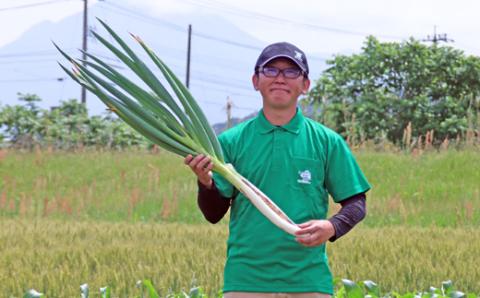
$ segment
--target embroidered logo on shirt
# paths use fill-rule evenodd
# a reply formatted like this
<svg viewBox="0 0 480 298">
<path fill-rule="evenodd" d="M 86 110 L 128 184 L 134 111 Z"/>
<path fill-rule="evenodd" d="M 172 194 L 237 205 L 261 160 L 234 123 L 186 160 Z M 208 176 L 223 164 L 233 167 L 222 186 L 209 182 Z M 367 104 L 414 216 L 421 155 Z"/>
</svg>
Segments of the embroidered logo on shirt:
<svg viewBox="0 0 480 298">
<path fill-rule="evenodd" d="M 299 171 L 298 173 L 300 177 L 301 178 L 297 180 L 298 183 L 307 184 L 311 184 L 311 172 L 309 170 L 305 170 L 303 171 Z"/>
</svg>

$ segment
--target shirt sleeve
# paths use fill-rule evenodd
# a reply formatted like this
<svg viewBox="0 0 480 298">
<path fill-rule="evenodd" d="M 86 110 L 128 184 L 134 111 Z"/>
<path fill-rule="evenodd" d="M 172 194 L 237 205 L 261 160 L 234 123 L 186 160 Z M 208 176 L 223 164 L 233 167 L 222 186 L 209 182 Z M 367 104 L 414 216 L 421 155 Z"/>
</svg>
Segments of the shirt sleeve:
<svg viewBox="0 0 480 298">
<path fill-rule="evenodd" d="M 325 186 L 335 202 L 339 202 L 356 194 L 367 192 L 371 187 L 356 161 L 348 146 L 341 136 L 335 133 L 332 138 L 327 152 L 327 156 L 325 174 Z"/>
</svg>

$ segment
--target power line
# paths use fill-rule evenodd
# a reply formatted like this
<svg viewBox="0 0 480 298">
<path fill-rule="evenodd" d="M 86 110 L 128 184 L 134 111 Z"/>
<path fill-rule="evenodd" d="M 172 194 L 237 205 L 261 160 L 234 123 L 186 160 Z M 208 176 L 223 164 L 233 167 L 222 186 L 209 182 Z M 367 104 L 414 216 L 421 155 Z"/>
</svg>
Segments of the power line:
<svg viewBox="0 0 480 298">
<path fill-rule="evenodd" d="M 370 35 L 373 33 L 369 33 L 338 28 L 326 26 L 319 25 L 297 21 L 289 19 L 286 19 L 260 13 L 242 9 L 235 7 L 226 5 L 217 1 L 208 1 L 188 0 L 184 0 L 184 2 L 188 2 L 194 5 L 222 11 L 235 15 L 246 18 L 250 19 L 255 18 L 259 20 L 266 21 L 272 23 L 289 24 L 297 26 L 301 26 L 311 30 L 318 31 L 327 31 L 342 34 L 362 36 Z M 385 38 L 396 39 L 403 39 L 406 37 L 400 36 L 374 34 L 377 36 Z"/>
<path fill-rule="evenodd" d="M 211 90 L 220 92 L 224 94 L 237 95 L 242 97 L 251 98 L 252 96 L 248 94 L 244 93 L 239 93 L 238 91 L 232 92 L 231 89 L 233 88 L 217 88 L 209 86 L 210 87 L 205 87 L 204 83 L 206 83 L 217 86 L 224 86 L 224 84 L 213 83 L 209 81 L 199 79 L 197 80 L 193 80 L 193 87 L 197 87 L 196 86 L 195 82 L 202 82 L 198 85 L 201 87 L 208 88 L 208 90 Z M 237 89 L 246 91 L 249 89 L 238 88 L 234 88 L 232 89 Z"/>
<path fill-rule="evenodd" d="M 264 49 L 260 47 L 237 42 L 226 39 L 220 38 L 207 34 L 203 33 L 193 32 L 192 35 L 200 37 L 206 39 L 212 40 L 223 43 L 235 46 L 258 51 L 262 51 Z M 328 60 L 328 58 L 311 55 L 308 55 L 308 59 L 311 60 L 315 60 L 324 61 Z"/>
<path fill-rule="evenodd" d="M 229 40 L 202 33 L 200 33 L 194 32 L 193 35 L 207 39 L 208 39 L 224 43 L 231 45 L 248 49 L 256 50 L 260 51 L 263 49 L 262 48 L 255 46 L 245 44 L 234 41 Z"/>
<path fill-rule="evenodd" d="M 251 91 L 252 90 L 251 87 L 244 85 L 236 84 L 233 82 L 229 82 L 224 80 L 220 80 L 212 78 L 212 77 L 216 77 L 213 75 L 210 75 L 210 78 L 207 78 L 207 80 L 199 79 L 195 79 L 197 80 L 202 80 L 202 81 L 210 83 L 214 83 L 218 85 L 226 85 L 226 84 L 230 87 L 239 89 L 243 90 L 247 90 Z M 203 75 L 202 78 L 204 77 Z M 217 77 L 219 76 L 215 76 Z M 194 79 L 196 78 L 192 78 Z"/>
<path fill-rule="evenodd" d="M 34 63 L 44 63 L 42 62 L 49 63 L 54 63 L 59 60 L 55 58 L 47 58 L 43 59 L 38 59 L 18 60 L 12 60 L 0 61 L 0 65 L 13 64 Z M 104 60 L 108 60 L 119 63 L 121 62 L 120 60 L 104 55 L 93 52 L 93 53 L 89 51 L 88 53 L 94 54 L 96 57 L 100 57 L 104 59 Z M 109 65 L 114 67 L 118 69 L 119 68 L 125 68 L 122 66 L 110 63 L 108 63 Z"/>
<path fill-rule="evenodd" d="M 224 107 L 224 104 L 222 103 L 215 102 L 211 101 L 201 100 L 200 98 L 199 102 L 211 105 L 219 106 Z M 240 107 L 236 105 L 234 105 L 235 108 L 241 110 L 254 111 L 258 111 L 258 108 L 242 107 Z"/>
<path fill-rule="evenodd" d="M 50 1 L 46 1 L 37 3 L 21 5 L 19 6 L 8 7 L 4 8 L 0 8 L 0 12 L 2 11 L 6 11 L 15 10 L 33 7 L 38 6 L 42 6 L 60 2 L 73 1 L 71 0 L 54 0 Z"/>
<path fill-rule="evenodd" d="M 54 81 L 58 81 L 60 82 L 66 80 L 64 79 L 68 79 L 65 77 L 59 77 L 55 78 L 48 78 L 30 79 L 16 79 L 0 80 L 0 83 L 4 83 L 21 82 L 37 82 Z"/>
<path fill-rule="evenodd" d="M 129 16 L 151 24 L 163 26 L 170 28 L 177 31 L 185 32 L 185 28 L 179 25 L 169 22 L 165 21 L 161 21 L 157 19 L 141 13 L 123 7 L 118 5 L 112 4 L 108 2 L 103 2 L 112 7 L 122 11 L 121 15 Z M 230 45 L 258 51 L 261 51 L 263 48 L 222 38 L 216 37 L 209 34 L 203 33 L 196 30 L 192 32 L 192 35 L 202 38 L 219 42 Z M 328 58 L 310 55 L 309 54 L 309 59 L 313 60 L 326 61 Z M 119 13 L 115 11 L 111 12 Z"/>
<path fill-rule="evenodd" d="M 480 49 L 464 43 L 462 42 L 460 42 L 456 41 L 455 43 L 465 49 L 472 50 L 470 51 L 475 51 L 479 52 L 480 50 Z"/>
<path fill-rule="evenodd" d="M 122 14 L 130 17 L 139 18 L 143 21 L 148 20 L 156 25 L 165 26 L 184 32 L 184 28 L 180 26 L 167 22 L 160 22 L 156 19 L 125 9 L 120 6 L 107 3 L 111 6 L 118 10 L 122 11 Z M 213 85 L 229 86 L 229 88 L 252 91 L 250 90 L 252 89 L 244 85 L 234 84 L 231 81 L 219 80 L 220 76 L 211 75 L 199 72 L 195 73 L 202 77 L 207 77 L 208 81 L 195 78 L 195 81 L 201 81 Z M 225 39 L 220 38 L 199 32 L 197 36 L 235 46 L 257 50 L 261 50 L 261 48 Z M 0 58 L 23 57 L 25 56 L 32 57 L 32 55 L 44 56 L 55 55 L 59 55 L 53 50 L 44 50 L 42 51 L 33 51 L 20 53 L 0 55 Z M 50 80 L 54 79 L 29 79 L 27 80 L 17 79 L 15 80 L 7 80 L 10 82 L 28 82 L 43 80 L 41 81 Z M 102 58 L 117 61 L 119 60 L 106 56 L 102 56 Z M 221 91 L 223 92 L 231 94 L 231 92 L 224 90 Z M 318 59 L 325 60 L 323 57 Z M 250 95 L 241 95 L 246 97 Z M 226 78 L 222 77 L 222 80 Z"/>
<path fill-rule="evenodd" d="M 113 10 L 115 13 L 124 15 L 125 16 L 129 16 L 145 22 L 152 23 L 152 24 L 164 26 L 177 31 L 185 32 L 185 28 L 182 26 L 168 22 L 159 20 L 159 19 L 149 16 L 145 14 L 141 13 L 135 11 L 121 6 L 116 4 L 113 4 L 109 2 L 101 2 L 104 3 L 112 8 L 116 9 L 117 11 Z"/>
<path fill-rule="evenodd" d="M 142 21 L 155 24 L 153 25 L 159 25 L 167 27 L 173 29 L 177 31 L 185 32 L 185 28 L 179 25 L 164 21 L 161 21 L 155 18 L 149 16 L 123 7 L 118 5 L 115 5 L 109 2 L 105 2 L 109 6 L 113 7 L 125 13 L 121 14 L 132 17 L 138 18 Z M 240 47 L 257 50 L 262 50 L 261 48 L 232 41 L 215 37 L 210 35 L 195 31 L 191 35 L 202 37 L 208 39 L 217 41 Z"/>
<path fill-rule="evenodd" d="M 0 65 L 11 64 L 32 63 L 36 63 L 49 62 L 49 63 L 57 61 L 54 59 L 35 59 L 33 60 L 12 60 L 4 61 L 0 62 Z"/>
<path fill-rule="evenodd" d="M 295 25 L 299 25 L 316 30 L 330 31 L 338 33 L 364 36 L 371 33 L 359 32 L 349 30 L 306 23 L 296 21 L 267 15 L 231 7 L 229 7 L 217 1 L 210 1 L 210 4 L 200 1 L 186 0 L 194 5 L 206 7 L 214 9 L 226 11 L 230 13 L 249 18 L 254 17 L 267 21 L 285 24 L 288 23 Z M 149 22 L 158 25 L 165 26 L 177 31 L 186 32 L 184 27 L 170 22 L 162 21 L 156 18 L 132 10 L 119 5 L 108 2 L 99 2 L 117 10 L 116 13 L 135 18 L 145 22 Z M 200 32 L 194 32 L 193 35 L 245 48 L 257 50 L 262 50 L 261 48 L 233 41 L 216 37 Z M 45 5 L 60 2 L 73 1 L 71 0 L 51 0 L 53 1 L 48 1 L 0 9 L 0 11 L 15 9 L 26 8 L 34 6 Z M 401 39 L 405 37 L 386 35 L 377 35 L 377 36 L 390 38 Z M 211 2 L 215 2 L 223 7 L 213 6 Z M 319 60 L 326 60 L 323 57 Z"/>
<path fill-rule="evenodd" d="M 44 75 L 40 75 L 33 73 L 26 72 L 22 70 L 17 69 L 13 68 L 15 69 L 8 69 L 6 70 L 10 73 L 13 72 L 18 73 L 23 75 L 27 75 L 29 79 L 43 79 L 44 77 Z"/>
<path fill-rule="evenodd" d="M 58 51 L 51 49 L 53 50 L 42 50 L 25 52 L 9 53 L 4 54 L 0 54 L 0 58 L 22 57 L 25 56 L 31 57 L 32 56 L 43 56 L 58 55 Z M 70 51 L 75 50 L 75 48 L 66 48 L 65 51 Z"/>
</svg>

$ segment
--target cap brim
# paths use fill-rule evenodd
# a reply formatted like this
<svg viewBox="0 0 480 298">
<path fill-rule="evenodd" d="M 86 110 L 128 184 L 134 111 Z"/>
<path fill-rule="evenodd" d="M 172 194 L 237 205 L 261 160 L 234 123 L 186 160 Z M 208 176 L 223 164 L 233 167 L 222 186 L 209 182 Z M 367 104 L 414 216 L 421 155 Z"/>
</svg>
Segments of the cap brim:
<svg viewBox="0 0 480 298">
<path fill-rule="evenodd" d="M 271 57 L 263 63 L 260 67 L 263 67 L 268 63 L 275 59 L 280 58 L 286 58 L 290 60 L 296 64 L 300 69 L 306 73 L 308 73 L 307 72 L 306 68 L 297 61 L 292 57 L 287 55 L 277 55 L 272 57 Z"/>
</svg>

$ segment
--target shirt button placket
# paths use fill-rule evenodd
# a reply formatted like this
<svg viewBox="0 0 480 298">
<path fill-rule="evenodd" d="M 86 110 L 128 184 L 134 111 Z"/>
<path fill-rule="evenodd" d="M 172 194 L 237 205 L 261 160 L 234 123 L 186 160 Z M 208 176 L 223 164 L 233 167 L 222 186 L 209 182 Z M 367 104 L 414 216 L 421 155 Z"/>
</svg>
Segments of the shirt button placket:
<svg viewBox="0 0 480 298">
<path fill-rule="evenodd" d="M 281 157 L 282 156 L 281 151 L 282 150 L 281 145 L 281 140 L 282 128 L 277 127 L 273 130 L 273 134 L 272 163 L 272 169 L 275 170 L 279 170 L 281 167 L 282 162 Z"/>
</svg>

